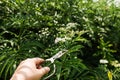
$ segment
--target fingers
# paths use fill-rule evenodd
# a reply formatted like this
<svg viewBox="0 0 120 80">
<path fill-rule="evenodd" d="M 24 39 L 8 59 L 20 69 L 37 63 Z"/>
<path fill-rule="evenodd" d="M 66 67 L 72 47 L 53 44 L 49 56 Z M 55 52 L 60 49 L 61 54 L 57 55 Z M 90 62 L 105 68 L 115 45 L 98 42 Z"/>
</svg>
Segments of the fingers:
<svg viewBox="0 0 120 80">
<path fill-rule="evenodd" d="M 50 70 L 50 68 L 48 67 L 44 67 L 40 69 L 39 68 L 39 73 L 38 71 L 40 78 L 44 75 L 48 73 Z"/>
<path fill-rule="evenodd" d="M 32 59 L 36 64 L 40 64 L 44 62 L 44 59 L 40 58 L 32 58 Z"/>
<path fill-rule="evenodd" d="M 40 64 L 44 62 L 44 59 L 36 57 L 37 58 L 28 58 L 20 63 L 29 62 L 34 62 L 36 64 Z"/>
<path fill-rule="evenodd" d="M 44 62 L 44 59 L 40 58 L 27 58 L 27 59 L 22 61 L 19 65 L 18 68 L 22 65 L 22 66 L 25 65 L 29 66 L 33 67 L 37 67 L 38 68 L 40 64 Z M 32 65 L 33 66 L 31 66 L 31 65 Z"/>
</svg>

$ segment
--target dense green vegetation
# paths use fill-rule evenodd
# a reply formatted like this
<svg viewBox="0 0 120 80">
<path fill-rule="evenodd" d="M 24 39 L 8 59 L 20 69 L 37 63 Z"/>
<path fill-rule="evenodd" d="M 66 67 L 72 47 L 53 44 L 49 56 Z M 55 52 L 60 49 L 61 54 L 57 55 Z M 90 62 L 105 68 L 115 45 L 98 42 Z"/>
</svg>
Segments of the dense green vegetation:
<svg viewBox="0 0 120 80">
<path fill-rule="evenodd" d="M 40 57 L 45 59 L 49 58 L 55 54 L 59 51 L 65 49 L 69 51 L 66 54 L 56 61 L 55 63 L 57 67 L 56 72 L 54 76 L 52 76 L 50 80 L 120 80 L 120 62 L 119 64 L 120 58 L 120 7 L 115 5 L 113 0 L 100 0 L 96 1 L 88 0 L 0 0 L 0 80 L 8 80 L 11 76 L 19 63 L 23 60 L 27 58 L 34 57 Z"/>
</svg>

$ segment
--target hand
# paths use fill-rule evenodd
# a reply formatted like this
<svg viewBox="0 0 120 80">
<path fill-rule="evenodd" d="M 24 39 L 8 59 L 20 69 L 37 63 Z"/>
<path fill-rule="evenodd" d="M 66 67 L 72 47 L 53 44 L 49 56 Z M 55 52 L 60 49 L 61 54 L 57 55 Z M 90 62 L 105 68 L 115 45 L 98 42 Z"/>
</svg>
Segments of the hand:
<svg viewBox="0 0 120 80">
<path fill-rule="evenodd" d="M 43 62 L 44 62 L 44 60 L 40 58 L 29 58 L 31 59 L 27 59 L 21 62 L 14 73 L 11 79 L 9 80 L 40 80 L 43 75 L 47 74 L 50 70 L 50 68 L 48 67 L 43 67 L 39 65 Z"/>
</svg>

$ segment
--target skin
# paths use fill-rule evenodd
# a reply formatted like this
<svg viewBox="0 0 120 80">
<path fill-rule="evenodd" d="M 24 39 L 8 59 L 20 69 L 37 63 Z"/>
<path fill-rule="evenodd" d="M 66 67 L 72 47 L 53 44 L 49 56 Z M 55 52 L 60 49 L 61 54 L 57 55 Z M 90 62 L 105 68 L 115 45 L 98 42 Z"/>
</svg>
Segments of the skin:
<svg viewBox="0 0 120 80">
<path fill-rule="evenodd" d="M 21 62 L 15 71 L 13 75 L 10 80 L 40 80 L 42 77 L 43 76 L 49 72 L 50 70 L 50 68 L 48 67 L 43 67 L 39 65 L 41 64 L 45 61 L 43 59 L 39 58 L 30 58 L 28 59 L 27 59 Z"/>
</svg>

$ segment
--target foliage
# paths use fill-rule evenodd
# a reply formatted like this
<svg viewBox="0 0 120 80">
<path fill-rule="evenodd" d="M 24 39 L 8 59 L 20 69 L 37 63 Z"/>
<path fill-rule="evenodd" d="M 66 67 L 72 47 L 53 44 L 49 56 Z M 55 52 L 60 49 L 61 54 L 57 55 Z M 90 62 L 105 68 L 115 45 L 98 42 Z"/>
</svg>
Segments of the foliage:
<svg viewBox="0 0 120 80">
<path fill-rule="evenodd" d="M 114 0 L 95 0 L 97 1 L 91 0 L 1 0 L 0 3 L 0 80 L 8 80 L 11 76 L 19 63 L 26 58 L 39 57 L 46 59 L 52 56 L 62 49 L 68 50 L 68 52 L 54 63 L 57 65 L 57 70 L 54 76 L 52 76 L 50 80 L 107 80 L 116 80 L 120 79 L 119 67 L 120 67 L 119 63 L 120 59 L 119 53 L 120 45 L 120 18 L 120 7 L 115 5 Z M 109 63 L 100 62 L 98 61 L 103 60 L 103 59 Z"/>
</svg>

